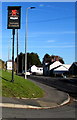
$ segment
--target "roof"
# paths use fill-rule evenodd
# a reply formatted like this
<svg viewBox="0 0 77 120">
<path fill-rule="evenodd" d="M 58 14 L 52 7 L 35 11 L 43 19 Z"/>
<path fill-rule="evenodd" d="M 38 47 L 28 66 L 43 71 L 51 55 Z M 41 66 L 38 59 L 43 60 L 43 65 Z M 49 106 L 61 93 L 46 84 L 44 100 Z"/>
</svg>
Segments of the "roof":
<svg viewBox="0 0 77 120">
<path fill-rule="evenodd" d="M 68 71 L 68 67 L 67 69 L 65 66 L 61 66 L 53 70 L 56 71 Z"/>
<path fill-rule="evenodd" d="M 77 67 L 77 62 L 75 62 L 74 63 Z"/>
<path fill-rule="evenodd" d="M 63 64 L 58 61 L 55 61 L 54 63 L 50 65 L 50 70 L 51 70 L 58 67 L 62 65 Z"/>
<path fill-rule="evenodd" d="M 1 62 L 5 62 L 4 61 L 0 59 Z"/>
<path fill-rule="evenodd" d="M 72 69 L 72 67 L 76 66 L 77 69 L 77 62 L 73 62 L 69 69 Z"/>
<path fill-rule="evenodd" d="M 8 60 L 7 62 L 12 62 L 12 60 Z"/>
<path fill-rule="evenodd" d="M 71 64 L 63 64 L 64 67 L 68 69 L 71 67 Z"/>
</svg>

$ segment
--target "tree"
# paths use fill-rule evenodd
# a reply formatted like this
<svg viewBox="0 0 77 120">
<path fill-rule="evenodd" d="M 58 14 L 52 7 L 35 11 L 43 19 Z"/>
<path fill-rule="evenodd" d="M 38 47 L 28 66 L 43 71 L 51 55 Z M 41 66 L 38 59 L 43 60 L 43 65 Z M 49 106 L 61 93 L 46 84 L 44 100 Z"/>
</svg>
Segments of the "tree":
<svg viewBox="0 0 77 120">
<path fill-rule="evenodd" d="M 41 65 L 41 62 L 37 53 L 35 53 L 31 52 L 33 53 L 28 53 L 27 56 L 27 61 L 28 65 L 27 63 L 28 70 L 32 65 L 37 65 L 35 66 Z"/>
<path fill-rule="evenodd" d="M 64 62 L 63 58 L 59 56 L 51 55 L 51 60 L 52 62 L 57 61 L 62 62 L 60 63 L 64 64 Z"/>
<path fill-rule="evenodd" d="M 18 72 L 21 73 L 22 72 L 24 68 L 23 69 L 24 63 L 24 54 L 21 52 L 18 56 Z M 16 56 L 15 61 L 17 64 L 17 58 Z"/>
<path fill-rule="evenodd" d="M 44 56 L 43 60 L 43 64 L 46 63 L 52 63 L 56 61 L 60 61 L 63 65 L 64 63 L 64 62 L 63 58 L 57 55 L 58 56 L 54 55 L 51 55 L 50 57 L 50 55 L 46 53 Z"/>
<path fill-rule="evenodd" d="M 46 53 L 44 56 L 43 61 L 43 63 L 48 63 L 52 60 L 51 59 L 50 55 Z"/>
<path fill-rule="evenodd" d="M 37 53 L 32 53 L 34 52 L 30 53 L 27 53 L 27 69 L 28 69 L 33 65 L 37 65 L 35 66 L 41 65 L 41 62 Z M 21 72 L 25 70 L 25 54 L 21 53 L 18 55 L 18 62 L 19 60 L 18 64 L 18 68 L 19 72 Z M 16 64 L 17 62 L 17 57 L 15 60 Z"/>
</svg>

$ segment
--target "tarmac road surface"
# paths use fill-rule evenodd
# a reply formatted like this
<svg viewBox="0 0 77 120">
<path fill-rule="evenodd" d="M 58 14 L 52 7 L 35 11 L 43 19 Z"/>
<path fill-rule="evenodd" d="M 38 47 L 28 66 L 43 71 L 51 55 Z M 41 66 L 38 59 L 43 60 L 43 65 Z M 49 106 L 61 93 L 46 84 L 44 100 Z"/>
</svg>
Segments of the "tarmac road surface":
<svg viewBox="0 0 77 120">
<path fill-rule="evenodd" d="M 75 101 L 70 101 L 70 103 L 60 106 L 54 108 L 44 109 L 34 109 L 30 108 L 32 109 L 28 108 L 30 109 L 24 108 L 16 108 L 6 107 L 2 107 L 2 118 L 70 118 L 70 119 L 71 120 L 71 117 L 72 118 L 76 118 L 77 106 L 77 102 Z M 60 104 L 67 99 L 67 93 L 62 91 L 60 91 L 55 87 L 56 88 L 40 83 L 35 80 L 36 85 L 37 84 L 45 90 L 46 94 L 47 95 L 43 98 L 40 98 L 39 101 L 43 101 L 43 103 L 37 102 L 36 101 L 38 100 L 29 100 L 31 101 L 27 100 L 28 101 L 24 100 L 24 101 L 19 99 L 19 100 L 15 98 L 11 99 L 7 98 L 3 98 L 2 101 L 4 103 L 8 102 L 9 103 L 22 104 L 26 104 L 30 105 L 39 106 L 39 107 L 41 106 L 43 107 L 50 106 L 49 102 L 50 104 L 50 102 L 54 103 L 50 105 L 56 104 L 54 105 Z M 32 81 L 34 81 L 33 79 Z M 46 104 L 47 103 L 49 104 Z"/>
</svg>

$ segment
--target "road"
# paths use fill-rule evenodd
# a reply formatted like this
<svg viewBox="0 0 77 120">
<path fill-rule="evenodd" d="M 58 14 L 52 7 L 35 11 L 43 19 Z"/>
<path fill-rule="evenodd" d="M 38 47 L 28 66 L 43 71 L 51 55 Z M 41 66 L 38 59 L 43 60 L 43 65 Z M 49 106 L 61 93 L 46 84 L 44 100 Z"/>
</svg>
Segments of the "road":
<svg viewBox="0 0 77 120">
<path fill-rule="evenodd" d="M 5 118 L 76 118 L 76 113 L 75 109 L 77 108 L 77 105 L 74 101 L 73 103 L 63 106 L 59 108 L 51 109 L 44 109 L 40 110 L 30 109 L 18 109 L 4 108 L 2 110 L 2 117 Z"/>
<path fill-rule="evenodd" d="M 66 91 L 68 91 L 68 94 L 69 92 L 72 98 L 72 100 L 69 104 L 56 108 L 50 109 L 39 109 L 41 110 L 37 109 L 22 109 L 6 108 L 2 108 L 2 117 L 5 118 L 53 118 L 51 119 L 56 118 L 70 118 L 70 119 L 71 120 L 71 118 L 75 118 L 76 118 L 77 108 L 77 102 L 75 101 L 73 101 L 74 98 L 76 101 L 77 96 L 76 95 L 76 90 L 75 92 L 76 88 L 76 85 L 72 84 L 68 82 L 60 81 L 63 79 L 59 80 L 61 79 L 54 79 L 54 80 L 48 77 L 41 77 L 37 76 L 38 77 L 36 80 L 36 76 L 31 76 L 30 79 L 34 79 L 31 81 L 33 81 L 37 82 L 38 86 L 40 84 L 47 84 L 47 88 L 49 86 L 54 87 L 65 92 Z M 65 86 L 64 84 L 65 82 Z M 72 87 L 73 85 L 73 89 Z M 75 90 L 74 88 L 75 86 Z M 71 91 L 70 89 L 71 87 Z"/>
<path fill-rule="evenodd" d="M 73 78 L 60 78 L 56 77 L 58 78 L 50 77 L 48 77 L 44 76 L 46 77 L 42 76 L 36 76 L 32 75 L 31 77 L 30 75 L 30 79 L 35 80 L 33 81 L 38 81 L 40 83 L 53 87 L 61 91 L 69 93 L 71 97 L 73 97 L 77 99 L 77 78 L 73 79 L 75 78 L 71 79 Z M 39 78 L 40 78 L 40 79 L 39 80 Z"/>
</svg>

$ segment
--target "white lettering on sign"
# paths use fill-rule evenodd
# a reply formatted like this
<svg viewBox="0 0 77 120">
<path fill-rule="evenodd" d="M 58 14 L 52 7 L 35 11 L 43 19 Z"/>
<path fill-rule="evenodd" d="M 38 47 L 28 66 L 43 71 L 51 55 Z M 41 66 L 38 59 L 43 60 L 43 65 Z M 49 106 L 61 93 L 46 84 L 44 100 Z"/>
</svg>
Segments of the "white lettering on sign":
<svg viewBox="0 0 77 120">
<path fill-rule="evenodd" d="M 15 18 L 15 20 L 19 18 L 17 17 L 11 17 L 9 18 L 14 20 Z"/>
</svg>

